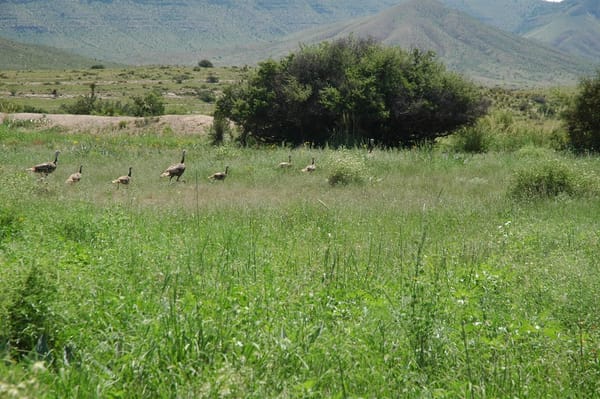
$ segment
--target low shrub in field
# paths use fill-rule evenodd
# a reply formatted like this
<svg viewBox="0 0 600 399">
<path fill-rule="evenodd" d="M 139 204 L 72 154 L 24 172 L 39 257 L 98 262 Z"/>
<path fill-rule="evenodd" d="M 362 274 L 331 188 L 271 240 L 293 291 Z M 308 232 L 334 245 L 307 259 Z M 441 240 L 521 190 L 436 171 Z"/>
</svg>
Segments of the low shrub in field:
<svg viewBox="0 0 600 399">
<path fill-rule="evenodd" d="M 37 267 L 32 267 L 22 286 L 17 292 L 8 310 L 8 327 L 4 333 L 8 335 L 3 338 L 8 340 L 9 346 L 13 356 L 19 359 L 33 352 L 39 356 L 46 357 L 50 352 L 53 341 L 49 327 L 50 305 L 56 289 L 50 282 L 48 276 Z"/>
<path fill-rule="evenodd" d="M 455 151 L 470 153 L 483 153 L 487 152 L 489 146 L 488 139 L 486 136 L 485 131 L 480 125 L 473 126 L 462 128 L 456 135 L 453 146 Z"/>
<path fill-rule="evenodd" d="M 329 174 L 327 179 L 330 185 L 334 186 L 340 184 L 345 185 L 351 183 L 361 183 L 365 181 L 367 174 L 366 167 L 363 160 L 357 155 L 345 150 L 341 150 L 333 154 L 329 169 Z"/>
<path fill-rule="evenodd" d="M 19 233 L 21 221 L 19 217 L 13 212 L 9 210 L 0 208 L 0 244 L 14 236 Z"/>
<path fill-rule="evenodd" d="M 587 190 L 593 190 L 593 186 L 591 181 L 587 181 L 585 177 L 578 176 L 566 164 L 556 161 L 549 161 L 535 165 L 531 167 L 522 169 L 516 172 L 509 187 L 509 193 L 511 197 L 518 199 L 548 198 L 563 194 L 566 195 L 581 195 Z"/>
</svg>

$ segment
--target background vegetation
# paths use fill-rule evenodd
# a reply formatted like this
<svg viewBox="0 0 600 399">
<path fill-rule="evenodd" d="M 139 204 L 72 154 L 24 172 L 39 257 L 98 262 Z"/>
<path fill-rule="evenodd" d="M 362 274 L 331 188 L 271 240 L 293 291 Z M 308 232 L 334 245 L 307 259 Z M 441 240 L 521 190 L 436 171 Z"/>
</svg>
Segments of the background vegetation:
<svg viewBox="0 0 600 399">
<path fill-rule="evenodd" d="M 215 114 L 216 118 L 228 118 L 241 128 L 241 142 L 246 143 L 250 140 L 266 143 L 289 143 L 295 145 L 308 141 L 318 145 L 354 145 L 374 139 L 383 146 L 412 145 L 435 140 L 475 121 L 487 111 L 487 103 L 475 85 L 446 70 L 433 53 L 424 53 L 416 49 L 409 53 L 397 48 L 385 47 L 372 41 L 351 37 L 304 48 L 279 62 L 271 61 L 262 62 L 246 82 L 229 86 L 218 102 Z"/>
<path fill-rule="evenodd" d="M 221 68 L 166 66 L 156 66 L 129 68 L 98 67 L 93 68 L 53 70 L 36 70 L 4 71 L 0 72 L 0 112 L 24 112 L 63 113 L 76 106 L 77 102 L 90 96 L 92 84 L 94 87 L 95 96 L 99 104 L 112 105 L 112 107 L 98 107 L 96 114 L 115 115 L 127 104 L 132 104 L 132 97 L 144 97 L 153 92 L 159 92 L 167 114 L 212 114 L 214 107 L 214 103 L 226 85 L 243 78 L 248 68 L 220 67 Z"/>
<path fill-rule="evenodd" d="M 512 397 L 516 396 L 593 397 L 600 393 L 598 297 L 600 293 L 598 255 L 600 162 L 596 156 L 576 156 L 564 151 L 567 133 L 558 116 L 570 103 L 563 90 L 517 91 L 494 89 L 485 94 L 494 101 L 490 114 L 475 125 L 432 145 L 400 150 L 349 148 L 340 150 L 277 146 L 238 148 L 225 133 L 219 147 L 212 146 L 209 135 L 177 135 L 165 131 L 117 129 L 94 133 L 45 130 L 27 121 L 0 124 L 0 262 L 3 272 L 0 277 L 0 395 L 47 397 L 127 396 L 132 397 L 354 397 L 361 396 Z M 181 149 L 187 149 L 185 183 L 169 183 L 158 178 L 164 168 L 178 161 Z M 24 169 L 51 158 L 56 148 L 62 150 L 57 171 L 42 181 Z M 131 187 L 117 189 L 109 181 L 134 167 Z M 83 181 L 71 187 L 63 181 L 83 163 Z M 207 175 L 231 167 L 226 181 L 209 183 Z M 299 172 L 314 156 L 318 170 L 310 174 Z M 286 171 L 275 166 L 291 154 L 293 167 Z"/>
</svg>

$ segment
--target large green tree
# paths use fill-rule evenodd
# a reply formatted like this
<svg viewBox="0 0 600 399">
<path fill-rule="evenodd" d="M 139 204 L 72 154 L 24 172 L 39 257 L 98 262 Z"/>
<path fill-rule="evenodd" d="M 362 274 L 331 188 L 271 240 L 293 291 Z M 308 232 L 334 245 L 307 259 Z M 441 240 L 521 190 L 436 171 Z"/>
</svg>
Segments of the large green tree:
<svg viewBox="0 0 600 399">
<path fill-rule="evenodd" d="M 242 142 L 250 137 L 260 142 L 283 142 L 295 144 L 310 142 L 317 144 L 350 145 L 367 141 L 370 137 L 387 146 L 401 146 L 431 140 L 451 133 L 463 125 L 472 123 L 487 111 L 487 102 L 481 98 L 476 87 L 459 76 L 446 70 L 433 53 L 416 50 L 409 52 L 396 48 L 383 46 L 372 40 L 350 37 L 340 40 L 304 47 L 280 61 L 269 60 L 261 63 L 248 79 L 225 90 L 224 96 L 218 101 L 215 116 L 232 120 L 242 129 Z"/>
<path fill-rule="evenodd" d="M 564 118 L 566 122 L 570 142 L 574 150 L 578 152 L 596 152 L 600 151 L 600 68 L 593 77 L 587 77 L 582 79 L 579 84 L 579 89 L 571 105 L 564 114 Z"/>
</svg>

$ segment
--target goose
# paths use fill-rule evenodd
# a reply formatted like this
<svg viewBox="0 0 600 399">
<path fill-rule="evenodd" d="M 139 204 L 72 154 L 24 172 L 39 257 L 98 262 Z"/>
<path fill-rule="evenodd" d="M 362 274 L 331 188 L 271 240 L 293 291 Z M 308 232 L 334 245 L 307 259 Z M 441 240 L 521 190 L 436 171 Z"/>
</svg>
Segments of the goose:
<svg viewBox="0 0 600 399">
<path fill-rule="evenodd" d="M 371 138 L 370 138 L 367 146 L 368 152 L 368 153 L 372 153 L 373 150 L 375 146 L 375 139 Z"/>
<path fill-rule="evenodd" d="M 82 165 L 80 165 L 79 170 L 79 171 L 70 175 L 66 181 L 66 183 L 70 183 L 71 184 L 76 183 L 80 181 L 82 176 Z"/>
<path fill-rule="evenodd" d="M 300 171 L 304 172 L 312 172 L 316 170 L 315 160 L 313 156 L 311 164 L 308 165 Z"/>
<path fill-rule="evenodd" d="M 182 157 L 180 163 L 169 166 L 160 176 L 161 177 L 169 177 L 170 182 L 172 178 L 176 176 L 177 177 L 176 181 L 178 181 L 185 171 L 186 166 L 185 166 L 184 162 L 185 160 L 186 150 L 182 150 Z"/>
<path fill-rule="evenodd" d="M 129 167 L 129 170 L 128 175 L 121 176 L 111 182 L 114 184 L 117 184 L 117 189 L 118 189 L 120 184 L 127 185 L 129 184 L 131 179 L 131 175 L 132 167 Z"/>
<path fill-rule="evenodd" d="M 55 157 L 54 161 L 45 162 L 45 163 L 38 164 L 25 170 L 41 174 L 45 177 L 56 170 L 58 160 L 58 156 L 60 152 L 58 149 L 55 153 Z"/>
<path fill-rule="evenodd" d="M 227 177 L 228 171 L 228 167 L 227 165 L 224 172 L 217 172 L 208 177 L 209 179 L 216 180 L 223 180 Z"/>
<path fill-rule="evenodd" d="M 288 155 L 288 161 L 286 162 L 282 162 L 278 164 L 278 167 L 281 168 L 288 168 L 292 167 L 291 159 L 291 155 Z"/>
</svg>

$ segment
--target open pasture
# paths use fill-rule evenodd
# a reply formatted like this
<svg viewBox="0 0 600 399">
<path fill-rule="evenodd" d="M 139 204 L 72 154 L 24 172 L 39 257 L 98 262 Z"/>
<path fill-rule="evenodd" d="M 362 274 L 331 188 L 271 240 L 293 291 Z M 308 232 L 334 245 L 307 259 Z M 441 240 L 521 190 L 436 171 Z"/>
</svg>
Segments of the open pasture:
<svg viewBox="0 0 600 399">
<path fill-rule="evenodd" d="M 395 151 L 265 148 L 210 147 L 202 136 L 116 131 L 104 135 L 14 128 L 0 124 L 0 312 L 1 338 L 0 396 L 61 397 L 437 397 L 593 397 L 600 394 L 600 206 L 597 189 L 525 201 L 507 195 L 515 172 L 543 162 L 562 162 L 597 184 L 600 168 L 598 159 L 572 156 L 541 149 L 479 155 L 449 153 L 433 148 Z M 361 166 L 362 180 L 332 187 L 326 179 L 341 157 Z M 24 169 L 52 159 L 55 149 L 61 150 L 57 170 L 42 182 Z M 187 150 L 184 183 L 158 179 L 165 167 L 180 161 L 182 148 Z M 132 166 L 132 184 L 118 189 L 110 182 Z M 68 186 L 64 181 L 83 164 L 82 182 Z M 207 176 L 230 166 L 226 180 L 210 182 Z M 299 172 L 314 156 L 317 169 L 312 173 Z M 291 154 L 293 167 L 285 170 L 276 166 Z"/>
<path fill-rule="evenodd" d="M 0 100 L 26 108 L 26 112 L 34 110 L 45 113 L 54 113 L 61 112 L 60 106 L 74 104 L 78 97 L 90 95 L 91 85 L 95 84 L 95 93 L 100 99 L 124 103 L 130 102 L 132 96 L 143 96 L 152 91 L 160 92 L 165 105 L 165 114 L 211 114 L 215 100 L 224 86 L 243 76 L 244 68 L 227 67 L 213 68 L 206 68 L 175 66 L 146 66 L 142 67 L 54 70 L 0 71 Z M 0 113 L 12 111 L 0 109 Z"/>
</svg>

